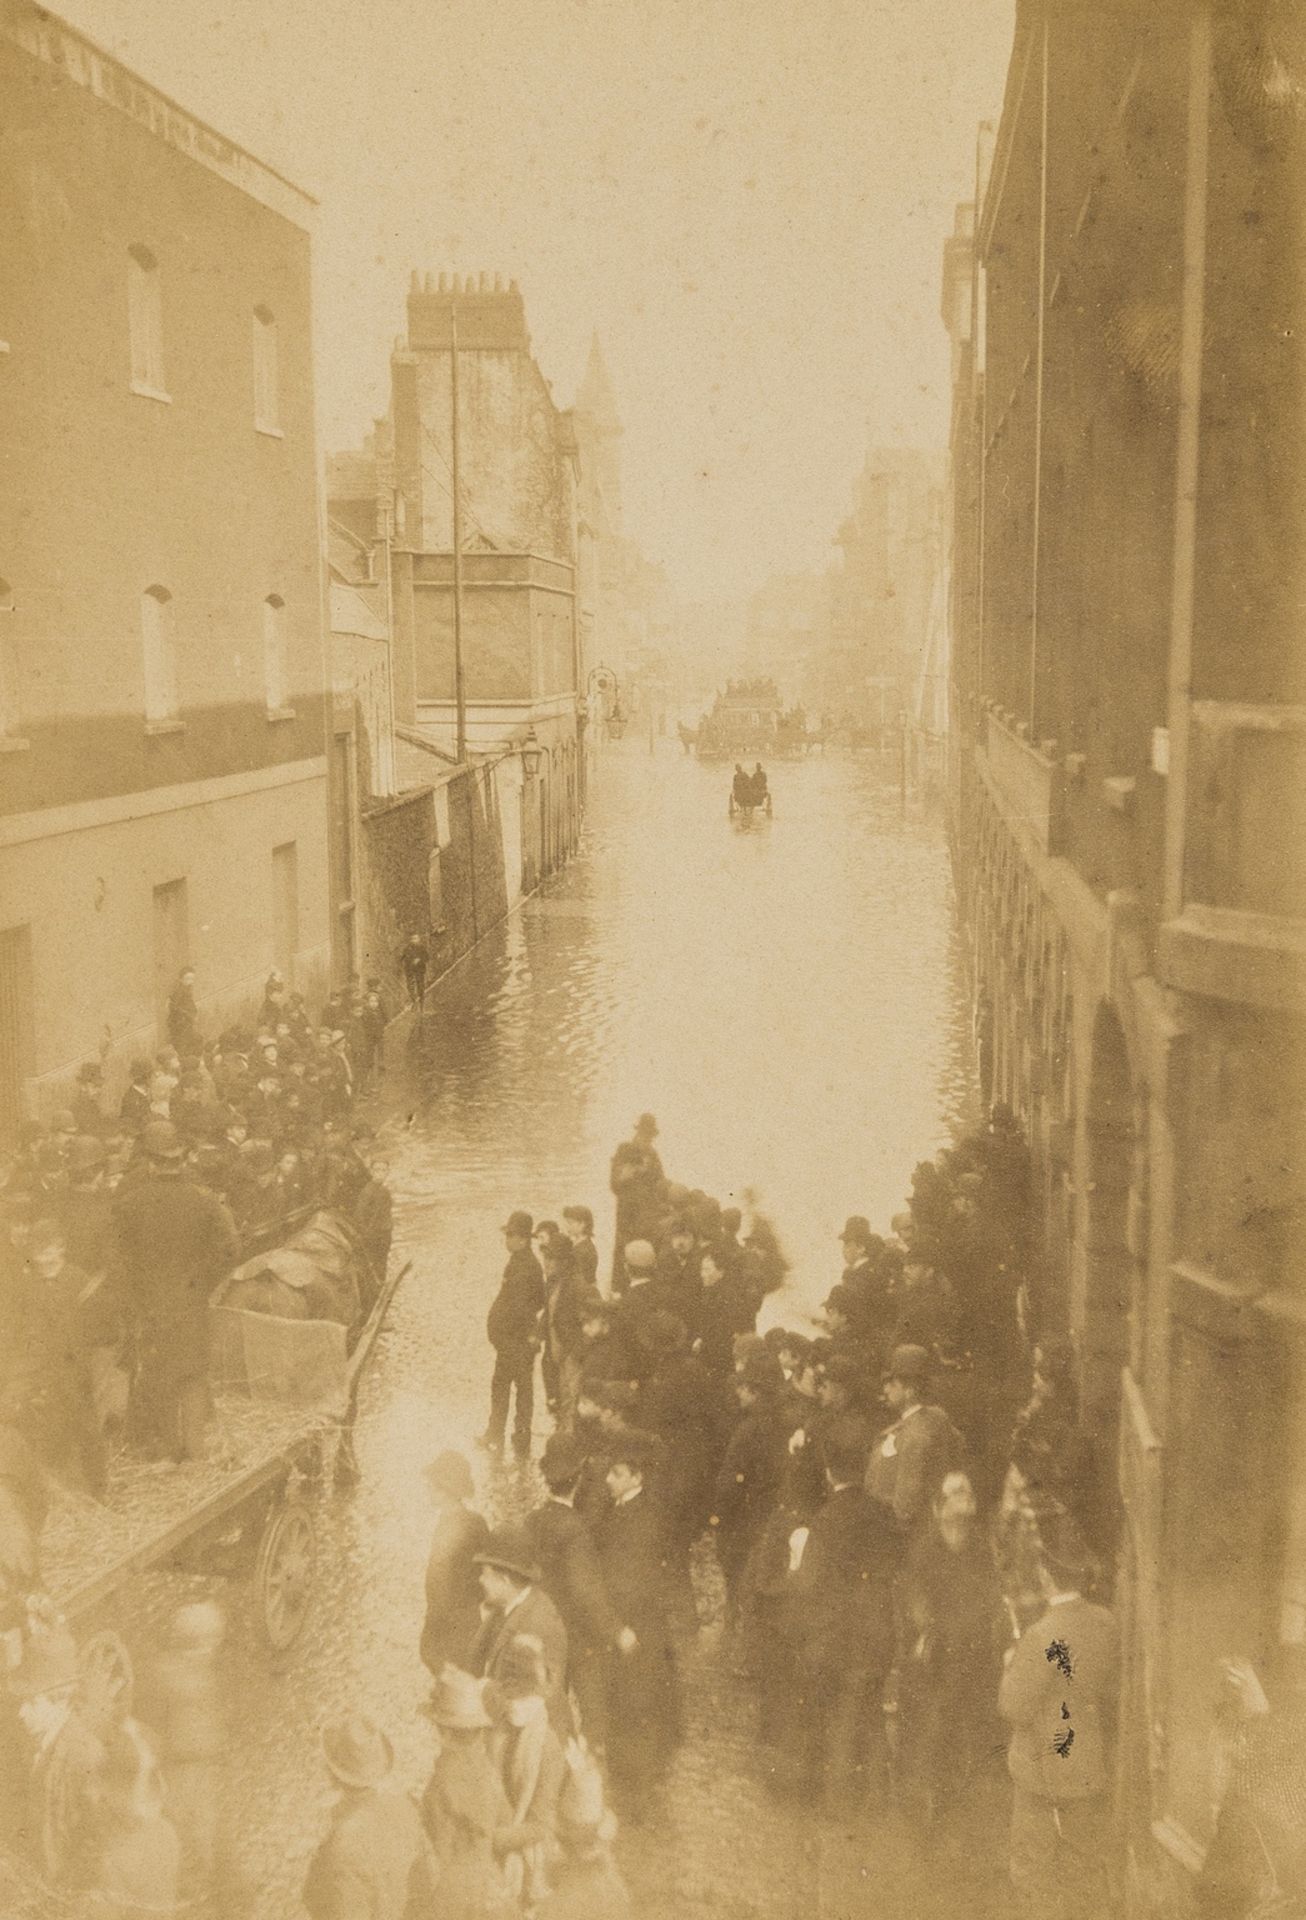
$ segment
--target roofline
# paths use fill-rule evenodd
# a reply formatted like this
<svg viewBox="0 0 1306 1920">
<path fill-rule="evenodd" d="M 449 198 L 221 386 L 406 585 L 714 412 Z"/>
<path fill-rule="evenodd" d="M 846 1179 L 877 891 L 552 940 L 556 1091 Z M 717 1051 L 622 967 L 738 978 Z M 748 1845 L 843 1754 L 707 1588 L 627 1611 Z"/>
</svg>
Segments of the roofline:
<svg viewBox="0 0 1306 1920">
<path fill-rule="evenodd" d="M 133 120 L 195 162 L 308 232 L 318 199 L 138 73 L 83 32 L 33 0 L 0 0 L 0 36 Z M 157 124 L 155 115 L 140 108 L 163 107 L 188 125 Z M 209 151 L 182 136 L 192 131 L 221 146 L 222 153 Z M 118 87 L 105 87 L 106 69 L 120 80 Z M 69 61 L 69 46 L 79 51 L 80 59 Z M 129 82 L 135 97 L 120 83 Z"/>
</svg>

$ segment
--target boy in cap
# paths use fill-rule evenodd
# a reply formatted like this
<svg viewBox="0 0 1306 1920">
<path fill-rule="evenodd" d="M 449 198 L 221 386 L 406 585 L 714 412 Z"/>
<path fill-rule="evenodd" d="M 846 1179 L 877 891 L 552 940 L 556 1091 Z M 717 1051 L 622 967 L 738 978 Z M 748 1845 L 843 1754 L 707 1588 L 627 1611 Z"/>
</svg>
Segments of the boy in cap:
<svg viewBox="0 0 1306 1920">
<path fill-rule="evenodd" d="M 508 1256 L 499 1290 L 487 1314 L 486 1332 L 497 1357 L 491 1383 L 490 1419 L 480 1444 L 493 1453 L 502 1453 L 511 1401 L 515 1401 L 513 1451 L 520 1461 L 529 1458 L 534 1407 L 534 1370 L 546 1297 L 543 1270 L 531 1249 L 532 1219 L 527 1212 L 513 1211 L 503 1229 Z"/>
<path fill-rule="evenodd" d="M 566 1748 L 567 1776 L 559 1804 L 558 1835 L 563 1857 L 554 1867 L 554 1890 L 538 1909 L 538 1920 L 632 1920 L 630 1895 L 612 1856 L 617 1821 L 605 1805 L 601 1768 L 582 1742 L 572 1741 Z"/>
<path fill-rule="evenodd" d="M 498 1770 L 510 1808 L 509 1822 L 496 1834 L 495 1851 L 504 1861 L 507 1884 L 526 1912 L 531 1914 L 547 1890 L 547 1867 L 556 1829 L 558 1804 L 566 1774 L 562 1743 L 550 1724 L 545 1697 L 547 1678 L 542 1648 L 532 1635 L 517 1635 L 511 1640 L 501 1660 L 492 1692 L 497 1703 L 496 1724 L 489 1737 L 490 1758 Z"/>
<path fill-rule="evenodd" d="M 439 1732 L 439 1747 L 430 1778 L 421 1798 L 421 1817 L 436 1865 L 440 1920 L 478 1920 L 501 1911 L 505 1897 L 503 1878 L 495 1853 L 495 1839 L 510 1823 L 511 1811 L 499 1774 L 488 1753 L 486 1735 L 492 1724 L 484 1702 L 482 1682 L 449 1665 L 438 1676 L 427 1712 Z"/>
<path fill-rule="evenodd" d="M 408 1920 L 409 1915 L 426 1911 L 432 1893 L 422 1821 L 410 1797 L 385 1785 L 392 1771 L 394 1754 L 390 1739 L 371 1718 L 355 1712 L 327 1726 L 322 1735 L 322 1757 L 339 1793 L 328 1832 L 311 1863 L 301 1898 L 311 1920 L 344 1920 L 344 1916 L 367 1915 L 369 1920 Z"/>
</svg>

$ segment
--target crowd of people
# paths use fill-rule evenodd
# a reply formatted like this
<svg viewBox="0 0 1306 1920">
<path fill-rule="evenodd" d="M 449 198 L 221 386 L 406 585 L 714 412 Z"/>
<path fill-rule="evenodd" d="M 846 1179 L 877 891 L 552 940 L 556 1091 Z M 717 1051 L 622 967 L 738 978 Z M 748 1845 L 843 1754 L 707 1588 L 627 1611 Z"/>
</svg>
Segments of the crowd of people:
<svg viewBox="0 0 1306 1920">
<path fill-rule="evenodd" d="M 190 970 L 179 978 L 169 1002 L 169 1041 L 151 1058 L 132 1061 L 121 1097 L 110 1101 L 99 1062 L 81 1067 L 71 1107 L 25 1129 L 2 1175 L 0 1259 L 0 1438 L 4 1451 L 0 1504 L 13 1503 L 12 1524 L 0 1529 L 0 1596 L 28 1592 L 49 1477 L 84 1494 L 103 1495 L 111 1451 L 119 1444 L 166 1460 L 202 1456 L 211 1408 L 207 1373 L 210 1296 L 240 1260 L 323 1208 L 345 1220 L 366 1270 L 384 1277 L 391 1235 L 391 1203 L 368 1129 L 355 1121 L 352 1101 L 380 1065 L 387 1008 L 375 981 L 334 992 L 317 1024 L 277 974 L 270 976 L 258 1020 L 208 1038 L 201 1029 Z"/>
<path fill-rule="evenodd" d="M 1098 1913 L 1106 1854 L 1102 1839 L 1116 1635 L 1102 1598 L 1107 1558 L 1088 1442 L 1057 1340 L 1021 1340 L 1028 1207 L 1023 1143 L 1001 1112 L 979 1134 L 917 1170 L 910 1207 L 882 1238 L 856 1216 L 840 1232 L 842 1267 L 817 1324 L 756 1331 L 760 1306 L 783 1282 L 788 1264 L 766 1219 L 667 1180 L 647 1114 L 611 1162 L 618 1230 L 605 1286 L 590 1208 L 572 1203 L 542 1222 L 519 1210 L 504 1222 L 507 1262 L 486 1323 L 495 1358 L 483 1450 L 526 1467 L 534 1448 L 536 1359 L 553 1425 L 538 1465 L 546 1494 L 516 1526 L 495 1531 L 475 1506 L 467 1458 L 445 1453 L 429 1469 L 438 1510 L 420 1652 L 435 1682 L 433 1716 L 458 1715 L 422 1805 L 428 1843 L 454 1869 L 454 1893 L 437 1877 L 435 1911 L 473 1918 L 505 1910 L 575 1914 L 626 1910 L 567 1902 L 576 1867 L 563 1810 L 576 1756 L 625 1822 L 653 1819 L 683 1728 L 679 1654 L 699 1624 L 705 1580 L 720 1578 L 734 1671 L 752 1694 L 767 1778 L 775 1794 L 857 1817 L 895 1801 L 927 1830 L 946 1818 L 987 1769 L 1005 1720 L 1014 1795 L 1011 1874 L 1029 1913 Z M 608 1901 L 616 1902 L 611 1853 L 589 1836 Z"/>
<path fill-rule="evenodd" d="M 614 1848 L 618 1825 L 656 1825 L 686 1721 L 681 1679 L 687 1645 L 721 1603 L 730 1671 L 753 1721 L 766 1784 L 777 1797 L 857 1824 L 894 1805 L 926 1837 L 944 1836 L 1005 1751 L 1011 1798 L 1010 1874 L 1022 1914 L 1091 1918 L 1109 1912 L 1107 1818 L 1118 1648 L 1108 1586 L 1114 1536 L 1064 1339 L 1031 1327 L 1029 1161 L 1011 1116 L 996 1109 L 985 1127 L 916 1171 L 909 1205 L 880 1236 L 858 1215 L 839 1230 L 840 1269 L 815 1320 L 757 1331 L 762 1305 L 783 1287 L 789 1262 L 751 1193 L 739 1209 L 667 1178 L 647 1113 L 611 1160 L 616 1229 L 611 1265 L 600 1258 L 592 1209 L 575 1201 L 543 1221 L 516 1210 L 503 1223 L 506 1263 L 486 1321 L 495 1358 L 482 1449 L 491 1462 L 487 1516 L 466 1454 L 441 1452 L 424 1473 L 436 1516 L 416 1645 L 429 1676 L 433 1761 L 419 1795 L 397 1788 L 391 1735 L 362 1706 L 322 1730 L 322 1761 L 337 1797 L 301 1891 L 310 1920 L 619 1920 L 632 1909 Z M 76 1648 L 57 1615 L 28 1598 L 6 1694 L 32 1755 L 24 1833 L 38 1842 L 51 1799 L 63 1811 L 66 1879 L 121 1916 L 237 1898 L 221 1810 L 230 1739 L 218 1664 L 223 1618 L 210 1602 L 180 1609 L 132 1709 L 96 1726 L 84 1710 Z M 1231 1784 L 1211 1881 L 1252 1909 L 1262 1864 L 1247 1835 L 1268 1835 L 1285 1873 L 1295 1858 L 1291 1815 L 1267 1792 L 1265 1764 L 1303 1720 L 1269 1712 L 1254 1672 L 1231 1670 Z M 121 1236 L 126 1200 L 198 1150 L 156 1112 L 135 1137 L 151 1171 L 108 1188 L 108 1220 Z M 11 1491 L 22 1428 L 0 1424 L 0 1482 Z M 537 1459 L 536 1366 L 552 1426 Z"/>
</svg>

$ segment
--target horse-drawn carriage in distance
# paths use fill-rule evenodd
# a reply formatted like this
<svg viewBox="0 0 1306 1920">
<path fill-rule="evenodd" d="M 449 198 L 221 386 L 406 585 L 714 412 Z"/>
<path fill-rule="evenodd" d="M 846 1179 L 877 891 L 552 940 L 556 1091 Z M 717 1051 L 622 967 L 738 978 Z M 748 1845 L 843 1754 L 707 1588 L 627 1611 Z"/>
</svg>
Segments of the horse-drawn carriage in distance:
<svg viewBox="0 0 1306 1920">
<path fill-rule="evenodd" d="M 773 680 L 768 679 L 729 682 L 724 693 L 718 693 L 711 711 L 703 716 L 696 730 L 681 725 L 678 732 L 683 746 L 703 760 L 723 760 L 743 757 L 780 758 L 796 757 L 805 753 L 809 745 L 805 713 L 801 707 L 787 709 Z"/>
</svg>

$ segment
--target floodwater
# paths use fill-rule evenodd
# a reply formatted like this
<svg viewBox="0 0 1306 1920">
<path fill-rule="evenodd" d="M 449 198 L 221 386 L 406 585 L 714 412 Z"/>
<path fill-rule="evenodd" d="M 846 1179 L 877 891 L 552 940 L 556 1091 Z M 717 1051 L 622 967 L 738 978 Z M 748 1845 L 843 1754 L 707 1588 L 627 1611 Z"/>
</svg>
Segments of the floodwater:
<svg viewBox="0 0 1306 1920">
<path fill-rule="evenodd" d="M 790 1285 L 770 1310 L 800 1326 L 839 1274 L 838 1227 L 854 1211 L 881 1228 L 902 1204 L 912 1169 L 970 1117 L 968 1045 L 941 820 L 912 802 L 902 811 L 894 775 L 873 758 L 828 757 L 771 768 L 774 819 L 744 832 L 727 819 L 728 768 L 699 766 L 670 742 L 610 747 L 591 790 L 589 825 L 579 857 L 429 994 L 423 1022 L 393 1029 L 377 1112 L 396 1202 L 396 1257 L 412 1261 L 363 1389 L 357 1441 L 361 1486 L 322 1513 L 322 1575 L 317 1609 L 297 1650 L 277 1669 L 251 1645 L 238 1612 L 233 1639 L 239 1857 L 259 1885 L 258 1914 L 290 1916 L 331 1796 L 315 1748 L 322 1718 L 355 1704 L 382 1718 L 395 1739 L 401 1783 L 420 1789 L 432 1755 L 433 1731 L 417 1710 L 428 1689 L 416 1652 L 429 1521 L 420 1468 L 442 1446 L 470 1446 L 485 1422 L 489 1364 L 482 1325 L 505 1258 L 498 1228 L 513 1207 L 554 1218 L 572 1200 L 594 1208 L 605 1266 L 611 1240 L 608 1156 L 643 1109 L 656 1113 L 669 1177 L 729 1199 L 753 1186 L 794 1262 Z M 877 1912 L 921 1910 L 916 1873 L 899 1845 L 881 1835 L 828 1836 L 774 1808 L 753 1772 L 747 1705 L 716 1655 L 720 1628 L 709 1623 L 686 1654 L 692 1735 L 670 1788 L 670 1830 L 626 1842 L 625 1862 L 644 1916 Z M 498 1511 L 523 1499 L 522 1488 L 491 1481 L 485 1496 Z"/>
</svg>

